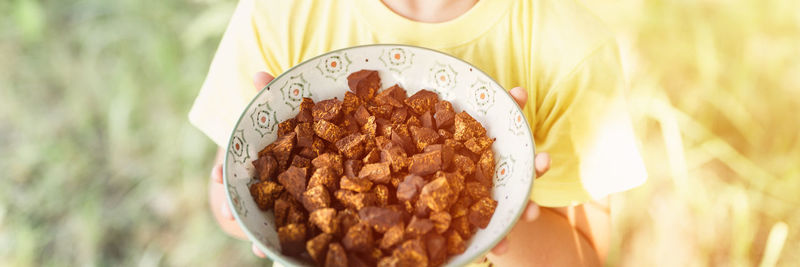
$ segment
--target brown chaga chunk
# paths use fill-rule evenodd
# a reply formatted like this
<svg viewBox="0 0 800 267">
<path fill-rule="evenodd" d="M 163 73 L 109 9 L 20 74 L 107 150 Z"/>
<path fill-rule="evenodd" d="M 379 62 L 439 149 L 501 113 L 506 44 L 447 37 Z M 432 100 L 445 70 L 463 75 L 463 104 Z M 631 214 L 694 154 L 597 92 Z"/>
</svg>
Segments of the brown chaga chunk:
<svg viewBox="0 0 800 267">
<path fill-rule="evenodd" d="M 377 200 L 374 195 L 370 192 L 360 193 L 347 190 L 343 190 L 339 189 L 335 194 L 336 199 L 340 201 L 345 206 L 356 210 L 360 210 L 366 206 L 370 206 L 375 205 Z"/>
<path fill-rule="evenodd" d="M 342 239 L 342 244 L 348 251 L 367 252 L 371 249 L 374 243 L 373 233 L 370 226 L 364 223 L 359 223 L 349 228 L 345 235 Z"/>
<path fill-rule="evenodd" d="M 349 92 L 345 92 L 344 98 L 342 102 L 342 112 L 345 114 L 351 114 L 357 110 L 359 106 L 363 105 L 365 103 L 353 93 L 348 91 Z"/>
<path fill-rule="evenodd" d="M 455 113 L 451 103 L 447 101 L 441 101 L 436 104 L 434 108 L 435 112 L 433 116 L 436 122 L 436 127 L 439 128 L 447 127 L 453 125 L 456 113 Z"/>
<path fill-rule="evenodd" d="M 310 188 L 303 193 L 302 203 L 306 210 L 310 212 L 318 209 L 330 207 L 331 201 L 330 196 L 328 192 L 323 185 L 317 185 Z"/>
<path fill-rule="evenodd" d="M 305 213 L 303 212 L 303 208 L 299 206 L 295 205 L 291 205 L 288 214 L 286 218 L 286 224 L 303 224 L 305 223 L 307 218 Z"/>
<path fill-rule="evenodd" d="M 450 132 L 444 129 L 439 129 L 437 132 L 442 139 L 449 139 L 453 138 L 453 134 Z"/>
<path fill-rule="evenodd" d="M 291 165 L 292 166 L 300 168 L 307 168 L 311 167 L 311 160 L 302 156 L 298 155 L 295 155 L 293 158 Z"/>
<path fill-rule="evenodd" d="M 421 239 L 412 239 L 404 242 L 398 247 L 394 250 L 392 256 L 398 258 L 400 266 L 428 266 L 428 261 L 427 252 L 424 244 Z"/>
<path fill-rule="evenodd" d="M 360 220 L 370 226 L 376 231 L 380 233 L 384 233 L 391 227 L 399 223 L 402 223 L 402 215 L 401 213 L 391 209 L 373 206 L 365 207 L 358 212 Z"/>
<path fill-rule="evenodd" d="M 482 127 L 480 123 L 474 119 L 474 118 L 464 111 L 463 111 L 455 115 L 454 124 L 454 136 L 455 140 L 459 141 L 464 142 L 470 139 L 470 138 L 484 136 L 486 135 L 486 130 Z"/>
<path fill-rule="evenodd" d="M 476 231 L 476 227 L 470 223 L 467 216 L 458 217 L 454 218 L 451 222 L 451 228 L 459 233 L 460 236 L 466 239 L 470 238 Z"/>
<path fill-rule="evenodd" d="M 409 173 L 415 174 L 421 176 L 429 175 L 434 173 L 442 169 L 442 150 L 437 150 L 413 155 L 410 159 L 410 162 L 408 168 Z"/>
<path fill-rule="evenodd" d="M 327 248 L 333 237 L 331 234 L 326 233 L 322 233 L 311 239 L 306 242 L 306 250 L 314 261 L 320 264 L 324 263 L 325 258 L 324 258 Z"/>
<path fill-rule="evenodd" d="M 432 230 L 434 226 L 432 222 L 428 219 L 421 219 L 414 215 L 406 228 L 406 233 L 408 233 L 410 237 L 417 237 L 422 236 Z"/>
<path fill-rule="evenodd" d="M 431 266 L 438 266 L 444 263 L 447 257 L 447 242 L 445 237 L 437 233 L 431 233 L 425 236 L 429 261 Z"/>
<path fill-rule="evenodd" d="M 379 105 L 390 105 L 394 107 L 403 107 L 403 101 L 406 97 L 406 92 L 403 88 L 396 84 L 380 92 L 375 98 L 375 102 Z"/>
<path fill-rule="evenodd" d="M 417 175 L 411 174 L 406 176 L 405 176 L 404 180 L 397 185 L 397 199 L 401 201 L 409 201 L 415 198 L 417 195 L 425 185 L 425 179 Z"/>
<path fill-rule="evenodd" d="M 313 106 L 312 112 L 313 120 L 316 121 L 322 120 L 331 121 L 337 121 L 340 116 L 341 116 L 342 102 L 335 98 L 332 99 L 324 100 L 317 103 Z"/>
<path fill-rule="evenodd" d="M 452 196 L 453 192 L 450 186 L 447 182 L 446 178 L 440 177 L 430 182 L 423 187 L 420 194 L 420 200 L 432 210 L 436 212 L 442 211 L 446 209 L 448 205 L 449 201 L 448 201 Z"/>
<path fill-rule="evenodd" d="M 282 226 L 286 224 L 287 217 L 289 213 L 291 206 L 290 202 L 284 199 L 277 199 L 274 203 L 274 212 L 275 222 L 278 227 Z"/>
<path fill-rule="evenodd" d="M 348 260 L 347 255 L 344 248 L 338 242 L 334 242 L 329 244 L 325 262 L 325 267 L 348 267 Z"/>
<path fill-rule="evenodd" d="M 295 139 L 296 135 L 293 131 L 280 137 L 274 142 L 275 146 L 273 147 L 272 151 L 278 163 L 279 169 L 285 169 L 289 163 L 290 158 L 292 150 L 295 145 Z"/>
<path fill-rule="evenodd" d="M 404 150 L 404 149 L 399 146 L 392 143 L 388 143 L 383 149 L 380 154 L 382 162 L 389 162 L 393 172 L 397 172 L 401 170 L 406 167 L 407 163 L 407 155 Z"/>
<path fill-rule="evenodd" d="M 412 126 L 422 127 L 421 121 L 415 116 L 411 115 L 410 115 L 408 119 L 407 118 L 406 123 L 409 127 Z"/>
<path fill-rule="evenodd" d="M 376 93 L 380 88 L 381 84 L 379 75 L 377 71 L 373 70 L 360 70 L 362 71 L 355 72 L 349 75 L 347 79 L 350 90 L 363 100 L 370 100 L 374 97 Z"/>
<path fill-rule="evenodd" d="M 314 106 L 315 105 L 313 100 L 309 98 L 304 97 L 300 105 L 300 109 L 298 113 L 295 118 L 295 120 L 299 123 L 313 122 L 312 112 L 312 110 Z"/>
<path fill-rule="evenodd" d="M 325 233 L 331 234 L 335 234 L 339 232 L 338 220 L 336 220 L 336 210 L 333 208 L 323 208 L 312 211 L 309 216 L 309 221 L 312 223 Z"/>
<path fill-rule="evenodd" d="M 345 157 L 349 159 L 360 159 L 364 151 L 364 144 L 365 136 L 359 133 L 356 133 L 346 136 L 335 142 L 335 144 L 339 152 Z"/>
<path fill-rule="evenodd" d="M 414 215 L 420 217 L 428 217 L 431 210 L 423 201 L 415 201 L 414 204 Z"/>
<path fill-rule="evenodd" d="M 388 187 L 382 184 L 378 184 L 374 186 L 372 190 L 376 197 L 376 200 L 379 206 L 387 206 L 389 203 L 390 192 Z"/>
<path fill-rule="evenodd" d="M 368 152 L 366 154 L 361 161 L 365 164 L 371 164 L 376 163 L 380 161 L 381 154 L 380 154 L 379 150 L 374 148 L 375 149 L 372 149 Z"/>
<path fill-rule="evenodd" d="M 376 136 L 375 139 L 376 148 L 381 149 L 386 149 L 386 148 L 391 142 L 391 141 L 388 137 L 384 136 Z"/>
<path fill-rule="evenodd" d="M 280 195 L 283 190 L 282 186 L 274 182 L 270 181 L 263 181 L 252 184 L 249 189 L 250 193 L 260 210 L 268 210 L 273 207 L 274 202 Z"/>
<path fill-rule="evenodd" d="M 457 172 L 444 172 L 438 171 L 434 177 L 437 178 L 443 177 L 446 179 L 449 186 L 453 193 L 449 203 L 451 204 L 455 202 L 458 195 L 465 187 L 465 177 Z"/>
<path fill-rule="evenodd" d="M 456 255 L 461 254 L 465 251 L 467 247 L 466 240 L 456 231 L 448 231 L 446 235 L 447 241 L 447 253 L 451 255 Z"/>
<path fill-rule="evenodd" d="M 404 239 L 404 233 L 405 231 L 402 222 L 393 225 L 385 232 L 381 240 L 379 245 L 381 249 L 387 250 L 397 244 Z"/>
<path fill-rule="evenodd" d="M 316 155 L 320 155 L 324 153 L 325 151 L 325 147 L 326 145 L 324 140 L 318 137 L 315 137 L 311 148 L 314 154 Z"/>
<path fill-rule="evenodd" d="M 316 135 L 325 140 L 331 143 L 334 143 L 339 140 L 342 136 L 344 132 L 340 127 L 332 123 L 325 120 L 314 121 L 314 131 Z"/>
<path fill-rule="evenodd" d="M 270 181 L 274 180 L 276 173 L 278 169 L 278 165 L 276 159 L 271 155 L 265 155 L 258 158 L 258 159 L 252 162 L 255 170 L 255 176 L 261 181 Z"/>
<path fill-rule="evenodd" d="M 361 132 L 365 135 L 370 138 L 374 138 L 376 136 L 377 132 L 377 126 L 376 117 L 374 116 L 369 116 L 366 121 L 361 127 Z"/>
<path fill-rule="evenodd" d="M 467 176 L 472 174 L 475 170 L 475 164 L 469 157 L 459 154 L 455 154 L 453 158 L 453 163 L 452 163 L 456 170 L 463 175 Z"/>
<path fill-rule="evenodd" d="M 336 177 L 333 171 L 328 167 L 320 167 L 322 168 L 317 168 L 310 178 L 308 183 L 307 188 L 311 188 L 321 184 L 330 190 L 335 190 L 337 181 Z"/>
<path fill-rule="evenodd" d="M 278 176 L 278 180 L 291 195 L 295 197 L 295 199 L 301 199 L 302 195 L 306 188 L 306 176 L 307 168 L 299 168 L 294 166 L 290 166 L 289 168 Z"/>
<path fill-rule="evenodd" d="M 372 116 L 365 106 L 364 105 L 360 105 L 356 110 L 354 113 L 353 117 L 357 122 L 358 124 L 363 126 L 363 125 L 367 123 L 368 119 Z"/>
<path fill-rule="evenodd" d="M 359 223 L 359 219 L 357 213 L 351 209 L 343 209 L 345 210 L 340 210 L 337 214 L 336 220 L 339 222 L 340 229 L 342 232 L 342 234 L 345 234 L 349 228 Z"/>
<path fill-rule="evenodd" d="M 314 133 L 312 125 L 309 121 L 304 123 L 300 123 L 296 125 L 294 131 L 296 134 L 297 142 L 297 146 L 303 148 L 312 146 L 314 137 Z"/>
<path fill-rule="evenodd" d="M 430 214 L 429 218 L 433 224 L 434 228 L 437 233 L 442 234 L 449 228 L 451 220 L 452 219 L 450 214 L 446 212 L 434 212 Z"/>
<path fill-rule="evenodd" d="M 495 139 L 486 137 L 487 136 L 482 136 L 478 137 L 475 137 L 471 138 L 464 143 L 465 147 L 475 154 L 480 154 L 484 151 L 491 146 Z"/>
<path fill-rule="evenodd" d="M 368 192 L 372 187 L 373 183 L 369 179 L 344 176 L 343 175 L 340 179 L 339 187 L 342 189 L 349 190 L 357 192 Z"/>
<path fill-rule="evenodd" d="M 408 117 L 408 110 L 405 106 L 401 108 L 395 108 L 391 114 L 390 119 L 391 122 L 395 124 L 401 124 L 405 122 L 407 117 Z"/>
<path fill-rule="evenodd" d="M 392 173 L 390 183 L 394 188 L 397 188 L 398 186 L 403 180 L 408 173 L 403 171 L 399 171 L 399 172 Z"/>
<path fill-rule="evenodd" d="M 312 159 L 317 157 L 317 155 L 311 147 L 307 147 L 303 148 L 300 148 L 297 154 L 306 158 Z M 312 145 L 313 147 L 313 142 Z"/>
<path fill-rule="evenodd" d="M 491 188 L 488 186 L 482 183 L 476 182 L 467 182 L 466 185 L 466 191 L 467 195 L 474 199 L 479 199 L 485 197 L 490 197 L 491 193 Z"/>
<path fill-rule="evenodd" d="M 429 152 L 437 150 L 441 150 L 442 162 L 442 169 L 447 169 L 451 165 L 453 157 L 455 154 L 454 150 L 452 146 L 440 144 L 435 144 L 427 146 L 423 152 Z"/>
<path fill-rule="evenodd" d="M 481 156 L 477 164 L 477 169 L 474 176 L 476 180 L 487 185 L 491 185 L 493 177 L 495 167 L 494 158 L 494 154 L 492 150 L 486 150 Z"/>
<path fill-rule="evenodd" d="M 313 159 L 311 162 L 314 167 L 318 169 L 328 167 L 332 172 L 338 176 L 342 174 L 343 170 L 343 159 L 340 155 L 333 153 L 324 153 Z"/>
<path fill-rule="evenodd" d="M 412 141 L 410 136 L 401 134 L 399 130 L 392 129 L 391 134 L 391 141 L 396 144 L 403 148 L 406 153 L 409 154 L 413 154 L 417 152 L 416 146 Z"/>
<path fill-rule="evenodd" d="M 278 237 L 282 252 L 287 255 L 291 255 L 296 256 L 303 252 L 305 248 L 306 232 L 306 226 L 303 224 L 288 224 L 278 229 Z"/>
<path fill-rule="evenodd" d="M 382 162 L 378 163 L 366 164 L 360 171 L 358 177 L 370 180 L 377 183 L 387 183 L 391 180 L 390 163 L 388 162 Z"/>
<path fill-rule="evenodd" d="M 297 122 L 295 119 L 289 119 L 278 124 L 278 137 L 281 137 L 292 132 L 293 132 Z"/>
<path fill-rule="evenodd" d="M 344 134 L 343 132 L 342 136 L 350 135 L 351 134 L 358 133 L 360 130 L 359 124 L 357 122 L 352 116 L 346 115 L 341 119 L 341 123 L 339 125 L 341 129 L 343 129 Z"/>
<path fill-rule="evenodd" d="M 349 160 L 344 161 L 344 175 L 352 177 L 357 177 L 362 167 L 362 162 L 358 160 L 354 160 L 353 159 Z"/>
<path fill-rule="evenodd" d="M 425 149 L 429 145 L 435 144 L 439 140 L 439 136 L 437 132 L 430 128 L 425 128 L 421 127 L 411 126 L 410 129 L 411 135 L 416 145 L 417 149 L 421 151 Z"/>
<path fill-rule="evenodd" d="M 350 267 L 368 267 L 372 266 L 368 263 L 368 261 L 358 254 L 353 252 L 348 252 L 348 263 Z"/>
<path fill-rule="evenodd" d="M 489 197 L 483 197 L 477 201 L 470 207 L 470 211 L 468 215 L 469 222 L 473 225 L 483 229 L 488 225 L 497 206 L 497 202 Z"/>
<path fill-rule="evenodd" d="M 469 196 L 462 195 L 462 196 L 458 198 L 456 202 L 452 206 L 450 210 L 450 213 L 453 218 L 465 216 L 468 214 L 470 205 L 472 204 L 472 200 Z"/>
<path fill-rule="evenodd" d="M 388 256 L 381 258 L 377 265 L 379 267 L 398 267 L 400 266 L 400 262 L 399 261 L 396 257 L 392 256 Z"/>
<path fill-rule="evenodd" d="M 438 95 L 434 92 L 422 89 L 410 97 L 405 99 L 405 103 L 411 110 L 417 114 L 422 114 L 432 109 L 438 101 Z"/>
<path fill-rule="evenodd" d="M 420 115 L 419 119 L 422 127 L 434 129 L 436 128 L 435 122 L 433 117 L 429 111 Z"/>
</svg>

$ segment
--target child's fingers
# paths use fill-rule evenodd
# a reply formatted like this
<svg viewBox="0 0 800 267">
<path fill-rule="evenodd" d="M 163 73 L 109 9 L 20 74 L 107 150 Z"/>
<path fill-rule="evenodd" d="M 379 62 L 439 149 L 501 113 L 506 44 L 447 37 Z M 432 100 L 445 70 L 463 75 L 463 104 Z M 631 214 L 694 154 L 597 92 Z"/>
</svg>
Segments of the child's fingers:
<svg viewBox="0 0 800 267">
<path fill-rule="evenodd" d="M 533 202 L 529 202 L 524 212 L 523 217 L 524 220 L 530 222 L 535 220 L 539 217 L 540 210 L 539 206 L 537 204 Z"/>
<path fill-rule="evenodd" d="M 226 203 L 222 203 L 222 204 L 220 207 L 221 216 L 226 219 L 231 221 L 234 220 L 233 214 L 232 214 L 228 204 Z"/>
<path fill-rule="evenodd" d="M 536 173 L 537 178 L 540 177 L 549 170 L 551 162 L 551 159 L 548 153 L 544 152 L 540 152 L 542 153 L 537 153 L 535 156 L 534 162 Z"/>
<path fill-rule="evenodd" d="M 219 184 L 221 184 L 223 183 L 222 174 L 222 165 L 220 164 L 215 164 L 213 168 L 212 169 L 211 176 L 213 181 Z"/>
<path fill-rule="evenodd" d="M 504 237 L 491 251 L 491 253 L 497 255 L 501 255 L 507 252 L 508 250 L 508 239 Z"/>
<path fill-rule="evenodd" d="M 258 72 L 254 75 L 253 80 L 254 85 L 256 89 L 260 91 L 261 90 L 269 84 L 274 78 L 273 76 L 267 73 L 262 71 L 263 72 Z"/>
<path fill-rule="evenodd" d="M 251 248 L 254 255 L 260 258 L 264 258 L 267 256 L 254 244 L 252 244 Z"/>
<path fill-rule="evenodd" d="M 521 108 L 525 108 L 524 107 L 527 101 L 528 95 L 526 89 L 521 87 L 513 87 L 509 92 L 514 99 Z"/>
</svg>

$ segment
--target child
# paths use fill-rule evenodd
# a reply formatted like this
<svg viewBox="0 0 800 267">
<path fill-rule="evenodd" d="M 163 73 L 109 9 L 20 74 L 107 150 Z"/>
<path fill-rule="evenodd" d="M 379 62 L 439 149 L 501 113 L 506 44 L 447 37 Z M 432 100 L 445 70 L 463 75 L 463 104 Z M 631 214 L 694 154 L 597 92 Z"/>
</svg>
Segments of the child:
<svg viewBox="0 0 800 267">
<path fill-rule="evenodd" d="M 239 114 L 251 98 L 276 75 L 307 59 L 332 50 L 358 45 L 381 43 L 409 44 L 435 49 L 463 59 L 477 66 L 507 88 L 521 106 L 532 128 L 537 151 L 542 152 L 534 160 L 538 176 L 531 197 L 532 203 L 507 239 L 492 250 L 488 259 L 499 266 L 538 265 L 554 266 L 601 265 L 608 250 L 610 230 L 608 195 L 640 185 L 647 177 L 637 149 L 624 97 L 624 84 L 615 42 L 608 30 L 580 5 L 570 0 L 363 0 L 316 1 L 241 0 L 224 35 L 205 82 L 190 113 L 190 121 L 223 148 Z M 244 239 L 224 200 L 220 163 L 224 153 L 221 148 L 211 177 L 210 200 L 214 214 L 223 229 L 231 235 Z M 254 248 L 254 253 L 263 257 L 261 252 Z"/>
</svg>

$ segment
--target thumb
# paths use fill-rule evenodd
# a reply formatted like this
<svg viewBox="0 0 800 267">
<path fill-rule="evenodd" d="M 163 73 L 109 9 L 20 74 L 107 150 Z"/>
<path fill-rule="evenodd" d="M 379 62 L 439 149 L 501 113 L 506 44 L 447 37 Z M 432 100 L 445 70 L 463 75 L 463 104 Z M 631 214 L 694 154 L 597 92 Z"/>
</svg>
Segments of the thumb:
<svg viewBox="0 0 800 267">
<path fill-rule="evenodd" d="M 274 78 L 273 76 L 268 73 L 261 71 L 256 73 L 255 74 L 253 78 L 253 83 L 255 88 L 260 91 L 261 90 L 269 84 Z"/>
</svg>

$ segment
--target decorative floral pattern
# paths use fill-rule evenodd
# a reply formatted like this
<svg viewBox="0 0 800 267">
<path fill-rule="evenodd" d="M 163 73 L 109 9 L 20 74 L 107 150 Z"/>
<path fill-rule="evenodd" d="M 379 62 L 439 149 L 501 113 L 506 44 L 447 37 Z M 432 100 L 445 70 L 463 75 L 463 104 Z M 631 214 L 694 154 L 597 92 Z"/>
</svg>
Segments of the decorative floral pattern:
<svg viewBox="0 0 800 267">
<path fill-rule="evenodd" d="M 514 168 L 516 160 L 510 155 L 506 155 L 501 157 L 499 161 L 496 165 L 495 172 L 495 181 L 497 187 L 502 187 L 507 185 L 509 178 L 513 176 Z"/>
<path fill-rule="evenodd" d="M 245 208 L 243 204 L 240 196 L 238 191 L 232 186 L 230 184 L 227 188 L 229 192 L 233 206 L 236 212 L 244 218 L 246 218 L 248 214 L 248 209 Z"/>
<path fill-rule="evenodd" d="M 292 108 L 292 112 L 293 111 L 298 108 L 301 102 L 303 97 L 308 97 L 312 96 L 309 83 L 303 78 L 303 74 L 301 73 L 295 76 L 290 76 L 288 80 L 285 82 L 281 88 L 281 92 L 285 103 Z"/>
<path fill-rule="evenodd" d="M 380 61 L 390 70 L 395 72 L 400 73 L 409 68 L 413 63 L 414 53 L 402 48 L 392 48 L 390 49 L 384 49 L 379 58 Z"/>
<path fill-rule="evenodd" d="M 494 105 L 495 101 L 495 92 L 497 91 L 490 88 L 491 85 L 486 81 L 479 78 L 476 82 L 471 85 L 471 89 L 473 93 L 472 98 L 473 107 L 478 111 L 485 115 L 486 115 L 489 109 Z"/>
<path fill-rule="evenodd" d="M 342 77 L 350 73 L 349 68 L 352 62 L 346 53 L 336 53 L 320 58 L 318 64 L 317 62 L 316 69 L 320 72 L 323 77 L 336 81 L 341 77 Z"/>
<path fill-rule="evenodd" d="M 230 152 L 233 156 L 234 161 L 238 163 L 245 163 L 250 158 L 249 153 L 249 146 L 244 138 L 244 130 L 240 129 L 235 131 L 235 132 L 231 139 Z"/>
<path fill-rule="evenodd" d="M 519 136 L 523 134 L 526 126 L 526 122 L 524 117 L 517 107 L 513 107 L 508 111 L 509 129 L 507 129 L 515 135 Z"/>
<path fill-rule="evenodd" d="M 452 91 L 456 84 L 457 80 L 457 72 L 449 65 L 442 64 L 438 62 L 430 69 L 429 79 L 435 86 L 434 91 L 440 95 L 444 99 L 452 99 Z"/>
<path fill-rule="evenodd" d="M 270 106 L 268 102 L 263 102 L 265 103 L 258 104 L 252 112 L 251 111 L 250 117 L 252 124 L 253 128 L 263 137 L 268 134 L 273 133 L 277 124 L 279 123 L 277 119 L 276 113 Z"/>
</svg>

